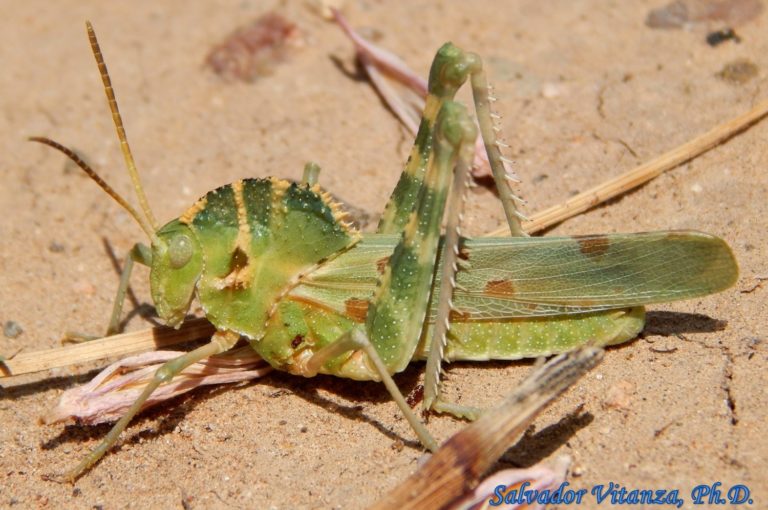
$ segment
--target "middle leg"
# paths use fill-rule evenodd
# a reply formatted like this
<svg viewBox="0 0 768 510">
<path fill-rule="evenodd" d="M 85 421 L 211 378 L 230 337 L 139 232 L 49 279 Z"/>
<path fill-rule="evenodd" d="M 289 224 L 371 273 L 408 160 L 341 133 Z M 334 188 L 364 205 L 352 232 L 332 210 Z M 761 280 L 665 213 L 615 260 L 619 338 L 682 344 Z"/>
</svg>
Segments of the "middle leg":
<svg viewBox="0 0 768 510">
<path fill-rule="evenodd" d="M 432 147 L 429 156 L 423 185 L 419 190 L 414 211 L 409 214 L 399 242 L 388 261 L 368 308 L 364 330 L 359 326 L 314 354 L 307 364 L 306 375 L 311 375 L 327 362 L 339 355 L 352 350 L 362 349 L 367 355 L 368 372 L 372 377 L 383 381 L 426 448 L 433 450 L 437 445 L 409 407 L 389 375 L 403 370 L 411 360 L 420 339 L 430 301 L 442 220 L 453 169 L 458 166 L 466 170 L 471 160 L 476 131 L 475 125 L 462 105 L 449 101 L 443 104 L 437 119 Z"/>
<path fill-rule="evenodd" d="M 454 182 L 446 216 L 446 230 L 442 253 L 442 266 L 440 291 L 436 301 L 437 305 L 434 325 L 425 375 L 423 408 L 427 410 L 448 413 L 461 418 L 476 419 L 481 411 L 477 408 L 464 406 L 443 400 L 440 388 L 441 369 L 450 323 L 450 316 L 452 309 L 452 294 L 456 285 L 455 278 L 459 263 L 460 227 L 461 211 L 468 170 L 460 165 L 454 176 Z M 521 222 L 524 218 L 517 208 L 516 201 L 520 199 L 511 192 L 510 183 L 513 179 L 507 172 L 503 162 L 510 162 L 502 157 L 496 136 L 491 114 L 489 89 L 480 57 L 473 56 L 473 65 L 470 72 L 470 78 L 478 123 L 491 169 L 508 224 L 512 236 L 525 236 Z"/>
</svg>

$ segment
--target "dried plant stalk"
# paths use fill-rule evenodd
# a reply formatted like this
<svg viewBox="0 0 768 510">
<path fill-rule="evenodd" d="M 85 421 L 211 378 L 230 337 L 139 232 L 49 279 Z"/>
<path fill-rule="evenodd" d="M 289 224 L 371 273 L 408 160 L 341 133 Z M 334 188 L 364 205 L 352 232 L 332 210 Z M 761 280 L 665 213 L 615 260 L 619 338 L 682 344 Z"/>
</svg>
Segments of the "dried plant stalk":
<svg viewBox="0 0 768 510">
<path fill-rule="evenodd" d="M 768 114 L 768 101 L 763 101 L 746 113 L 732 119 L 644 164 L 575 196 L 562 203 L 533 215 L 530 220 L 523 222 L 523 228 L 528 234 L 540 231 L 577 215 L 611 199 L 642 185 L 665 172 L 695 158 L 745 130 Z M 508 228 L 504 226 L 488 234 L 488 236 L 506 235 Z"/>
<path fill-rule="evenodd" d="M 76 364 L 133 354 L 145 351 L 161 349 L 182 343 L 209 337 L 214 333 L 215 329 L 205 318 L 187 320 L 179 330 L 165 327 L 158 327 L 111 336 L 86 342 L 27 353 L 22 353 L 0 362 L 0 371 L 3 377 L 8 377 Z"/>
<path fill-rule="evenodd" d="M 415 473 L 374 506 L 371 510 L 442 509 L 457 503 L 473 490 L 482 476 L 524 431 L 534 418 L 552 401 L 602 360 L 604 350 L 587 346 L 563 355 L 557 356 L 536 370 L 499 406 L 483 413 L 480 418 L 448 439 L 432 457 Z"/>
</svg>

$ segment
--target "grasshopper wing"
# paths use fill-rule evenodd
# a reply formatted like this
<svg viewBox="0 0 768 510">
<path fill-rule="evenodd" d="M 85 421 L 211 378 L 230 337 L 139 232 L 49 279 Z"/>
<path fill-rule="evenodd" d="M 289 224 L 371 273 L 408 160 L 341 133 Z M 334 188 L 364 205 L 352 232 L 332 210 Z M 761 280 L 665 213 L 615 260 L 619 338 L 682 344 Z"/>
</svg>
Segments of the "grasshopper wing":
<svg viewBox="0 0 768 510">
<path fill-rule="evenodd" d="M 659 232 L 568 237 L 463 239 L 461 254 L 464 263 L 457 274 L 457 284 L 454 296 L 455 320 L 465 321 L 578 314 L 693 298 L 725 290 L 736 281 L 738 270 L 734 256 L 726 243 L 717 237 L 693 231 Z M 366 305 L 397 241 L 395 236 L 366 235 L 362 241 L 349 250 L 305 276 L 288 296 L 352 317 L 364 317 Z"/>
<path fill-rule="evenodd" d="M 464 254 L 471 270 L 457 274 L 458 291 L 455 296 L 455 308 L 473 318 L 488 319 L 507 317 L 524 317 L 582 313 L 686 299 L 711 294 L 728 288 L 736 281 L 738 270 L 734 256 L 726 243 L 717 237 L 693 231 L 669 231 L 648 233 L 542 238 L 501 238 L 479 239 L 466 243 Z"/>
</svg>

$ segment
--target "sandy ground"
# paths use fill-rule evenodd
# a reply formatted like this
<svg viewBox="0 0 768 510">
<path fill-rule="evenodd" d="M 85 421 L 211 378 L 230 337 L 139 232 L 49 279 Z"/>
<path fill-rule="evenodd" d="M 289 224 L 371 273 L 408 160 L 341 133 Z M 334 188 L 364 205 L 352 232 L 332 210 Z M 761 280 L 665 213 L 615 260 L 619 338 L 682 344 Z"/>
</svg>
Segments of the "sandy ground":
<svg viewBox="0 0 768 510">
<path fill-rule="evenodd" d="M 368 85 L 341 72 L 354 69 L 351 48 L 337 27 L 321 20 L 305 2 L 4 2 L 0 22 L 0 173 L 0 321 L 16 321 L 25 331 L 16 338 L 0 337 L 0 353 L 50 348 L 67 329 L 98 333 L 105 326 L 118 277 L 102 245 L 105 238 L 120 255 L 145 237 L 130 218 L 55 152 L 24 141 L 28 135 L 46 135 L 80 150 L 117 189 L 132 195 L 82 24 L 90 18 L 98 31 L 151 205 L 161 222 L 177 216 L 206 191 L 239 178 L 274 175 L 298 180 L 307 159 L 322 164 L 321 184 L 351 204 L 374 215 L 383 208 L 411 142 Z M 765 121 L 718 148 L 614 202 L 558 226 L 548 234 L 576 234 L 694 228 L 726 238 L 740 262 L 738 285 L 716 296 L 654 307 L 642 338 L 609 351 L 603 364 L 541 416 L 530 433 L 506 454 L 501 466 L 528 466 L 563 452 L 573 456 L 578 475 L 569 480 L 580 489 L 613 481 L 629 488 L 677 488 L 690 507 L 689 489 L 698 484 L 747 484 L 757 509 L 768 501 L 766 417 L 766 291 L 754 277 L 768 274 L 766 246 L 768 125 Z M 499 99 L 497 106 L 531 213 L 651 158 L 744 111 L 768 95 L 768 14 L 736 28 L 743 41 L 709 47 L 703 39 L 716 22 L 685 30 L 653 30 L 644 24 L 646 13 L 664 2 L 537 1 L 498 2 L 375 2 L 348 2 L 347 15 L 354 25 L 368 28 L 419 72 L 425 73 L 435 50 L 447 39 L 484 56 Z M 360 508 L 377 501 L 415 469 L 421 450 L 383 387 L 323 377 L 304 380 L 277 373 L 251 384 L 201 391 L 134 421 L 121 445 L 73 487 L 43 480 L 70 467 L 107 432 L 107 427 L 38 426 L 36 421 L 64 390 L 89 378 L 83 366 L 0 382 L 0 507 L 103 508 Z M 299 25 L 307 45 L 269 76 L 253 83 L 225 83 L 202 65 L 208 50 L 237 26 L 275 8 Z M 455 363 L 446 386 L 450 395 L 464 403 L 491 406 L 530 370 L 530 363 Z M 500 226 L 503 214 L 493 194 L 480 188 L 468 202 L 468 231 L 478 234 Z M 742 83 L 727 82 L 716 74 L 736 59 L 749 59 L 758 74 Z M 441 441 L 464 425 L 449 417 L 431 417 L 429 427 Z M 149 301 L 146 270 L 136 271 L 133 288 L 142 301 Z M 420 363 L 397 378 L 407 392 L 419 381 Z M 136 316 L 127 329 L 142 329 L 148 324 Z"/>
</svg>

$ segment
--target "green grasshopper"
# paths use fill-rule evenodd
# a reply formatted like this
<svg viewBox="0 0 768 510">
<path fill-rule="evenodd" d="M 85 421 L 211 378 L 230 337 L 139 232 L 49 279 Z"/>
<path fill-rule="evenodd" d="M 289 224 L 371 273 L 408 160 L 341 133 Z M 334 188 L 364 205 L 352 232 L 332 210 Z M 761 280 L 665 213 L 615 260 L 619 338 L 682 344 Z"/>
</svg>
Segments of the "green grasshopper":
<svg viewBox="0 0 768 510">
<path fill-rule="evenodd" d="M 425 408 L 473 419 L 478 410 L 443 401 L 438 387 L 442 360 L 518 359 L 564 352 L 589 342 L 602 347 L 633 339 L 644 325 L 644 305 L 705 295 L 731 287 L 737 276 L 737 266 L 729 246 L 718 237 L 689 231 L 529 239 L 523 234 L 513 200 L 501 193 L 512 237 L 471 239 L 459 236 L 460 208 L 478 128 L 463 106 L 452 99 L 464 82 L 471 81 L 478 121 L 498 188 L 508 189 L 490 115 L 488 92 L 480 58 L 448 43 L 439 49 L 431 67 L 425 111 L 408 163 L 388 203 L 375 234 L 360 235 L 346 220 L 345 212 L 316 182 L 317 168 L 309 165 L 301 184 L 279 179 L 244 179 L 209 192 L 177 218 L 158 228 L 141 186 L 104 61 L 92 26 L 87 22 L 88 37 L 98 65 L 126 163 L 143 215 L 122 198 L 71 150 L 47 138 L 31 138 L 62 151 L 128 211 L 150 238 L 150 247 L 137 243 L 126 260 L 108 332 L 116 332 L 133 262 L 150 266 L 151 294 L 159 316 L 168 326 L 179 328 L 196 297 L 216 331 L 209 343 L 164 364 L 104 439 L 67 477 L 73 481 L 103 456 L 156 389 L 195 362 L 231 349 L 243 337 L 273 368 L 308 377 L 321 373 L 358 380 L 382 380 L 426 449 L 434 450 L 437 444 L 408 405 L 391 377 L 415 359 L 426 359 Z M 447 229 L 441 236 L 444 215 Z"/>
</svg>

